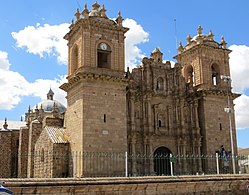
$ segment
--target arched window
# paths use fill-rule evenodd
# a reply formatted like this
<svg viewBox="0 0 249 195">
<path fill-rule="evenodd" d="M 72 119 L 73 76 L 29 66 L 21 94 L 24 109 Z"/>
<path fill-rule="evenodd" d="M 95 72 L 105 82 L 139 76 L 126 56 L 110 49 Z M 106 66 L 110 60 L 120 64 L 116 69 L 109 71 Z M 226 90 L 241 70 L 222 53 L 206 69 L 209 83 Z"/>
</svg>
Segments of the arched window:
<svg viewBox="0 0 249 195">
<path fill-rule="evenodd" d="M 41 153 L 41 162 L 44 162 L 45 156 L 44 152 L 44 148 L 42 148 Z"/>
<path fill-rule="evenodd" d="M 109 68 L 110 70 L 111 66 L 111 50 L 110 46 L 103 42 L 99 44 L 97 50 L 97 67 L 100 68 Z"/>
<path fill-rule="evenodd" d="M 158 127 L 165 127 L 165 119 L 164 114 L 158 114 Z"/>
<path fill-rule="evenodd" d="M 213 64 L 211 67 L 212 84 L 215 86 L 216 86 L 220 83 L 220 79 L 219 66 L 217 64 Z"/>
<path fill-rule="evenodd" d="M 172 152 L 167 148 L 162 146 L 162 147 L 157 148 L 154 153 L 154 171 L 156 175 L 171 175 L 170 160 L 170 154 L 172 154 Z"/>
<path fill-rule="evenodd" d="M 75 45 L 72 50 L 71 59 L 71 74 L 72 74 L 77 70 L 78 66 L 78 47 L 79 46 Z"/>
<path fill-rule="evenodd" d="M 156 89 L 159 90 L 163 90 L 164 88 L 163 84 L 164 82 L 162 78 L 161 77 L 157 79 L 157 83 L 155 84 L 157 84 Z"/>
<path fill-rule="evenodd" d="M 194 71 L 192 66 L 188 66 L 187 68 L 186 66 L 185 73 L 185 77 L 187 81 L 187 83 L 188 83 L 193 86 L 195 84 Z"/>
</svg>

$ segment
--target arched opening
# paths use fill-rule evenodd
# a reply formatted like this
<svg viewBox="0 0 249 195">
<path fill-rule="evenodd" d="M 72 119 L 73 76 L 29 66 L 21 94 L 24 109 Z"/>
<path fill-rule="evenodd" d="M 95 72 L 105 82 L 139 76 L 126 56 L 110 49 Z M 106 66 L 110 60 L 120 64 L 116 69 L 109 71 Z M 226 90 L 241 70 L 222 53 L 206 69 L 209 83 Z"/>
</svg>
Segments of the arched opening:
<svg viewBox="0 0 249 195">
<path fill-rule="evenodd" d="M 164 86 L 163 88 L 163 82 L 164 82 L 162 78 L 161 77 L 157 79 L 157 87 L 156 85 L 157 89 L 158 90 L 163 90 Z"/>
<path fill-rule="evenodd" d="M 172 154 L 172 153 L 168 148 L 164 147 L 160 147 L 156 149 L 154 153 L 154 171 L 156 175 L 171 175 L 170 162 L 170 154 Z"/>
<path fill-rule="evenodd" d="M 165 117 L 163 113 L 158 113 L 158 122 L 157 126 L 160 128 L 161 127 L 165 127 Z"/>
<path fill-rule="evenodd" d="M 78 47 L 79 46 L 75 45 L 72 50 L 71 59 L 71 74 L 72 74 L 77 70 L 78 66 Z"/>
<path fill-rule="evenodd" d="M 215 87 L 216 86 L 220 83 L 220 77 L 219 66 L 217 64 L 213 64 L 211 67 L 211 69 L 212 75 L 211 73 L 212 79 L 212 83 Z"/>
<path fill-rule="evenodd" d="M 45 157 L 44 148 L 42 148 L 41 153 L 41 161 L 43 164 Z"/>
<path fill-rule="evenodd" d="M 188 83 L 193 86 L 194 85 L 195 85 L 194 71 L 192 66 L 188 66 L 187 68 L 186 66 L 185 73 L 185 77 L 187 81 L 187 83 Z"/>
<path fill-rule="evenodd" d="M 110 69 L 111 67 L 111 50 L 110 46 L 105 43 L 101 43 L 98 45 L 97 54 L 97 67 L 100 68 L 106 68 Z"/>
</svg>

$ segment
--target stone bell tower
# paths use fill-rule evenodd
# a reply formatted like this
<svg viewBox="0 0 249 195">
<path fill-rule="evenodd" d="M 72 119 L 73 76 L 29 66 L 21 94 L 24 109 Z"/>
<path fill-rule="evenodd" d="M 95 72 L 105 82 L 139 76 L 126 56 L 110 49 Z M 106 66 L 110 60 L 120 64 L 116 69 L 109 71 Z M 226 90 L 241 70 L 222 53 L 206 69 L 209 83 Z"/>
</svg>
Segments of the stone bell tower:
<svg viewBox="0 0 249 195">
<path fill-rule="evenodd" d="M 101 9 L 97 2 L 92 5 L 92 10 L 88 11 L 86 4 L 84 9 L 81 14 L 78 9 L 75 14 L 76 21 L 73 20 L 70 26 L 70 30 L 64 37 L 68 42 L 68 82 L 60 87 L 67 92 L 67 100 L 68 106 L 66 114 L 66 131 L 70 138 L 70 143 L 72 152 L 79 152 L 83 154 L 85 152 L 113 152 L 124 153 L 127 149 L 127 132 L 126 109 L 126 88 L 127 82 L 124 76 L 124 42 L 125 38 L 124 34 L 129 30 L 122 26 L 122 18 L 119 12 L 115 22 L 107 17 L 104 4 Z M 74 171 L 74 175 L 82 176 L 87 174 L 85 170 L 86 162 L 81 161 L 75 166 Z M 104 170 L 100 170 L 98 174 L 101 174 Z"/>
<path fill-rule="evenodd" d="M 178 49 L 178 53 L 174 58 L 183 65 L 182 73 L 188 85 L 189 93 L 190 96 L 196 96 L 198 99 L 198 110 L 199 124 L 202 138 L 201 147 L 201 153 L 205 155 L 214 155 L 221 147 L 222 144 L 227 152 L 231 152 L 232 150 L 231 143 L 233 143 L 234 154 L 238 153 L 237 152 L 236 135 L 234 115 L 234 109 L 233 100 L 240 95 L 232 93 L 231 88 L 231 82 L 225 82 L 222 78 L 226 77 L 230 78 L 229 57 L 230 50 L 226 48 L 226 43 L 223 36 L 220 44 L 214 40 L 214 35 L 211 31 L 208 35 L 203 34 L 201 25 L 199 26 L 197 35 L 193 37 L 187 36 L 187 45 L 183 47 L 181 43 Z M 224 111 L 229 106 L 230 114 Z M 232 131 L 232 137 L 230 134 Z M 234 139 L 231 141 L 231 137 Z M 209 166 L 208 164 L 204 166 Z"/>
</svg>

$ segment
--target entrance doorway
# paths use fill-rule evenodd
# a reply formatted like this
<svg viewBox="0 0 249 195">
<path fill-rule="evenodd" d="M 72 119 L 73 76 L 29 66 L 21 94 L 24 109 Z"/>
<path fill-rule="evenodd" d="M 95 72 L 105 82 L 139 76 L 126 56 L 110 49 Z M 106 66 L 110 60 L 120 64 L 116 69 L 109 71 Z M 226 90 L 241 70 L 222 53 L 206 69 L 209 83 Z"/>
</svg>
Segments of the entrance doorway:
<svg viewBox="0 0 249 195">
<path fill-rule="evenodd" d="M 170 164 L 170 154 L 172 154 L 172 153 L 168 148 L 164 147 L 158 147 L 154 153 L 154 171 L 156 175 L 171 175 Z"/>
</svg>

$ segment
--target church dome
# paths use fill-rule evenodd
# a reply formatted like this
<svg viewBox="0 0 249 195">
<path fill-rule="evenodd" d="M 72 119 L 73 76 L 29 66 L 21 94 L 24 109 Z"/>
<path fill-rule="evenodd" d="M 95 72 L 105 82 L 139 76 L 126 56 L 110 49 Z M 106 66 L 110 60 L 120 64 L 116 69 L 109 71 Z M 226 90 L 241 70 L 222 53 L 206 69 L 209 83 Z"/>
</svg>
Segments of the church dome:
<svg viewBox="0 0 249 195">
<path fill-rule="evenodd" d="M 41 109 L 43 109 L 45 113 L 46 112 L 52 112 L 55 105 L 56 107 L 57 105 L 58 110 L 60 113 L 64 113 L 66 111 L 66 107 L 62 104 L 56 100 L 47 100 L 49 99 L 45 100 L 39 103 L 32 108 L 33 112 L 36 108 Z"/>
<path fill-rule="evenodd" d="M 60 113 L 64 113 L 66 111 L 66 107 L 61 103 L 58 101 L 53 99 L 53 95 L 54 95 L 53 91 L 50 89 L 47 95 L 47 99 L 42 101 L 34 106 L 33 106 L 32 110 L 35 111 L 35 109 L 43 109 L 44 112 L 52 112 L 54 108 L 55 107 L 56 107 Z"/>
</svg>

